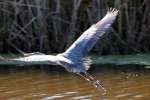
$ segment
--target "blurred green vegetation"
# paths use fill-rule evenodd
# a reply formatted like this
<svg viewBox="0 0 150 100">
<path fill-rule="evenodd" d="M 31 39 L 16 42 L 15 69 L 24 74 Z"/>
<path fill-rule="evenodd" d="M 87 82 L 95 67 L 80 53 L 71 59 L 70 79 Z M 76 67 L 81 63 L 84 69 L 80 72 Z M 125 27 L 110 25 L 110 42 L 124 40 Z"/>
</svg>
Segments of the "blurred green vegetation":
<svg viewBox="0 0 150 100">
<path fill-rule="evenodd" d="M 0 3 L 0 52 L 16 52 L 16 49 L 11 45 L 13 44 L 19 49 L 26 52 L 31 52 L 38 51 L 48 53 L 54 53 L 62 52 L 71 45 L 73 41 L 75 41 L 77 37 L 81 35 L 83 31 L 102 18 L 106 14 L 108 7 L 114 7 L 120 10 L 119 16 L 113 26 L 110 30 L 96 45 L 91 52 L 95 52 L 99 54 L 120 54 L 145 53 L 150 51 L 150 4 L 149 0 L 1 0 Z"/>
</svg>

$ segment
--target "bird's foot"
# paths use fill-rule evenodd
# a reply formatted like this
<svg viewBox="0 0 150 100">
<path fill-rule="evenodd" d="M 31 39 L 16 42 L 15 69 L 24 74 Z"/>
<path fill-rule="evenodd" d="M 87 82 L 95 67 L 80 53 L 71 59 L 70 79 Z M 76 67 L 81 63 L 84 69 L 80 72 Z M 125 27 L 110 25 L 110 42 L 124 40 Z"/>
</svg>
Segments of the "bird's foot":
<svg viewBox="0 0 150 100">
<path fill-rule="evenodd" d="M 107 91 L 103 85 L 100 81 L 95 79 L 93 76 L 86 72 L 81 72 L 76 74 L 78 74 L 78 75 L 82 77 L 93 85 L 96 89 L 100 91 L 101 90 L 103 90 L 104 93 L 102 94 L 106 94 Z"/>
</svg>

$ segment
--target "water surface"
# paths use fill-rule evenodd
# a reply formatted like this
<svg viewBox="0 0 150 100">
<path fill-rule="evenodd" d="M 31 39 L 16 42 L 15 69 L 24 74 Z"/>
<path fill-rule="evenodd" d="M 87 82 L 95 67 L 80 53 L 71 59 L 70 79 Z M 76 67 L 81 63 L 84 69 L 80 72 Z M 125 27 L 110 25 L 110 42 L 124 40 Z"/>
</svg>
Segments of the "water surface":
<svg viewBox="0 0 150 100">
<path fill-rule="evenodd" d="M 59 70 L 58 71 L 59 67 L 55 69 L 55 67 L 52 71 L 50 68 L 44 68 L 44 66 L 42 66 L 42 68 L 29 67 L 20 69 L 17 68 L 19 67 L 14 68 L 10 66 L 6 68 L 1 68 L 0 71 L 0 100 L 149 100 L 150 96 L 150 70 L 139 67 L 135 67 L 131 66 L 128 67 L 124 66 L 115 67 L 117 66 L 106 66 L 96 65 L 98 66 L 93 66 L 91 70 L 88 72 L 91 74 L 102 83 L 107 90 L 107 94 L 103 94 L 103 90 L 99 91 L 93 86 L 88 82 L 79 76 L 64 71 L 63 69 Z"/>
</svg>

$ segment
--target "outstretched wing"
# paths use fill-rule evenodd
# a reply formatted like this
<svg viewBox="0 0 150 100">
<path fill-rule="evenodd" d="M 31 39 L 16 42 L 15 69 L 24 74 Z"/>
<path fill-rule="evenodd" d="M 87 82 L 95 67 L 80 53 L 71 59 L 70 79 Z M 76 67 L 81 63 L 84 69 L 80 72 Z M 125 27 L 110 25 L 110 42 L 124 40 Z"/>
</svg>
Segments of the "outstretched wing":
<svg viewBox="0 0 150 100">
<path fill-rule="evenodd" d="M 116 17 L 118 14 L 118 10 L 114 9 L 109 9 L 107 13 L 104 18 L 95 24 L 93 25 L 87 30 L 72 44 L 62 55 L 66 57 L 71 59 L 72 57 L 75 61 L 76 56 L 77 58 L 78 59 L 84 57 L 92 48 L 95 45 L 99 38 L 103 36 L 106 31 L 110 28 L 111 24 L 115 21 Z"/>
</svg>

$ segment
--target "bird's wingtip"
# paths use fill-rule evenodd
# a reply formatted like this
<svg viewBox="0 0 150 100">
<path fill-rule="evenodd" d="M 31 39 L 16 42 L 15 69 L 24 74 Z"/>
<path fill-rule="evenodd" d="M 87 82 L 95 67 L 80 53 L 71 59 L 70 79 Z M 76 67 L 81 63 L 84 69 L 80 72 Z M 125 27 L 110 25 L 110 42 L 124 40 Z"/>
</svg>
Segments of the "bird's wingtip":
<svg viewBox="0 0 150 100">
<path fill-rule="evenodd" d="M 108 8 L 107 14 L 112 14 L 116 16 L 118 15 L 119 11 L 118 9 L 114 8 Z"/>
</svg>

